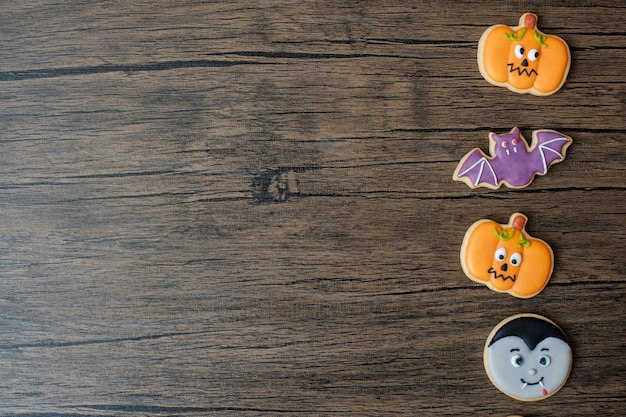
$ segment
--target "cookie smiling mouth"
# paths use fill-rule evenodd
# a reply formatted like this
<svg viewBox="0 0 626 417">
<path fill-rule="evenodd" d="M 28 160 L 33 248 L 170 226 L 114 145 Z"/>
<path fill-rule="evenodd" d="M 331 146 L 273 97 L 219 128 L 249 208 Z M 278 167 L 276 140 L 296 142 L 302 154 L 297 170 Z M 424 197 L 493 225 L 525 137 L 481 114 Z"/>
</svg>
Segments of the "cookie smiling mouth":
<svg viewBox="0 0 626 417">
<path fill-rule="evenodd" d="M 533 75 L 538 75 L 537 71 L 535 69 L 531 69 L 530 71 L 526 68 L 519 67 L 514 67 L 514 63 L 508 63 L 507 65 L 509 68 L 509 72 L 512 72 L 511 73 L 516 71 L 519 76 L 523 74 L 527 75 L 529 77 Z"/>
<path fill-rule="evenodd" d="M 522 383 L 522 389 L 526 388 L 528 386 L 540 385 L 542 389 L 542 395 L 544 395 L 544 396 L 548 394 L 548 392 L 545 387 L 543 382 L 544 378 L 545 377 L 541 377 L 538 381 L 533 383 L 525 381 L 523 378 L 520 379 Z"/>
<path fill-rule="evenodd" d="M 510 280 L 513 282 L 517 281 L 516 280 L 516 275 L 508 276 L 503 275 L 505 274 L 497 274 L 497 271 L 492 267 L 490 268 L 489 268 L 487 272 L 491 274 L 494 279 L 501 279 L 504 281 Z"/>
<path fill-rule="evenodd" d="M 522 388 L 523 389 L 527 386 L 532 386 L 540 384 L 543 388 L 543 381 L 544 377 L 540 377 L 542 378 L 536 382 L 528 382 L 521 378 L 521 381 L 523 385 Z"/>
</svg>

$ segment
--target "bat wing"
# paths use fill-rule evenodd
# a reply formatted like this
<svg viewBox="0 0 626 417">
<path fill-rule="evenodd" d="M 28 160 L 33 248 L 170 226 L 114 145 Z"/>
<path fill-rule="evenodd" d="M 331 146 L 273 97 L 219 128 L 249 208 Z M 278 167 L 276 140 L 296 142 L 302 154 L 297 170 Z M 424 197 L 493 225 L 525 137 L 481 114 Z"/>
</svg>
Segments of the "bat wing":
<svg viewBox="0 0 626 417">
<path fill-rule="evenodd" d="M 480 149 L 475 148 L 463 157 L 459 163 L 453 175 L 453 180 L 462 181 L 469 185 L 472 189 L 483 185 L 490 188 L 497 188 L 499 181 L 494 168 L 491 163 L 491 161 Z"/>
<path fill-rule="evenodd" d="M 535 140 L 535 144 L 534 148 L 531 152 L 535 153 L 536 152 L 541 162 L 541 166 L 536 169 L 543 169 L 543 171 L 538 171 L 539 174 L 546 174 L 549 168 L 552 164 L 560 162 L 564 160 L 567 148 L 571 145 L 572 139 L 569 137 L 553 130 L 539 130 L 534 132 Z"/>
</svg>

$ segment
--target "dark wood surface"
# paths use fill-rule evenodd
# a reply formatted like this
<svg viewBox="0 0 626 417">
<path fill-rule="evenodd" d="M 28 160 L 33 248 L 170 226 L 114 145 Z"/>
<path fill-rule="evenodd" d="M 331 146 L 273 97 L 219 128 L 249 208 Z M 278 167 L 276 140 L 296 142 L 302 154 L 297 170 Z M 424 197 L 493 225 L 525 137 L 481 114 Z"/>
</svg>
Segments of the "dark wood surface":
<svg viewBox="0 0 626 417">
<path fill-rule="evenodd" d="M 359 416 L 620 416 L 626 411 L 625 261 L 626 51 L 626 8 L 617 1 L 384 1 L 140 2 L 3 2 L 0 14 L 0 224 L 0 359 L 0 414 L 75 416 L 96 415 L 258 416 L 262 415 Z M 569 381 L 559 393 L 543 402 L 523 403 L 509 398 L 493 388 L 483 369 L 482 352 L 487 334 L 503 317 L 522 312 L 540 313 L 559 323 L 571 340 L 575 361 Z M 463 276 L 458 253 L 465 230 L 476 220 L 489 217 L 504 224 L 516 210 L 529 216 L 528 232 L 547 241 L 555 249 L 556 265 L 550 284 L 535 298 L 523 300 L 492 292 Z M 475 48 L 482 32 L 493 23 L 516 25 L 521 13 L 537 13 L 542 31 L 564 37 L 573 52 L 570 75 L 562 90 L 549 98 L 520 95 L 489 85 L 478 73 Z M 506 132 L 518 125 L 527 139 L 534 129 L 555 129 L 574 138 L 565 161 L 523 190 L 473 190 L 451 178 L 459 159 L 473 147 L 487 148 L 489 131 Z"/>
</svg>

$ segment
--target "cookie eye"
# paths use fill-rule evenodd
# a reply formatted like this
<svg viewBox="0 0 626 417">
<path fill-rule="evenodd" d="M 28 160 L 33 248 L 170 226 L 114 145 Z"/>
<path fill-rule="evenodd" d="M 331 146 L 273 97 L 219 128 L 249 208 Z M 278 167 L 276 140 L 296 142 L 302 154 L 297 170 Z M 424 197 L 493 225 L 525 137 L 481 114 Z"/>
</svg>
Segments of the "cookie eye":
<svg viewBox="0 0 626 417">
<path fill-rule="evenodd" d="M 522 257 L 520 253 L 516 252 L 512 254 L 510 258 L 510 264 L 514 266 L 518 266 L 520 265 L 522 261 Z"/>
<path fill-rule="evenodd" d="M 538 59 L 539 57 L 539 51 L 536 49 L 532 49 L 529 51 L 528 58 L 530 61 L 534 61 Z"/>
<path fill-rule="evenodd" d="M 506 258 L 507 252 L 505 248 L 500 248 L 496 250 L 495 255 L 495 259 L 499 261 L 504 261 Z"/>
<path fill-rule="evenodd" d="M 503 141 L 501 144 L 502 147 L 507 148 L 509 145 L 507 141 Z"/>
<path fill-rule="evenodd" d="M 524 56 L 525 50 L 523 46 L 518 44 L 515 48 L 515 54 L 517 58 L 521 58 Z"/>
<path fill-rule="evenodd" d="M 545 367 L 549 366 L 551 362 L 551 360 L 549 356 L 548 355 L 544 355 L 540 357 L 539 362 L 540 366 Z"/>
<path fill-rule="evenodd" d="M 510 142 L 514 145 L 516 145 L 520 142 L 519 141 L 518 139 L 514 139 Z"/>
<path fill-rule="evenodd" d="M 511 364 L 515 367 L 521 367 L 524 363 L 524 359 L 521 355 L 517 354 L 511 357 Z"/>
</svg>

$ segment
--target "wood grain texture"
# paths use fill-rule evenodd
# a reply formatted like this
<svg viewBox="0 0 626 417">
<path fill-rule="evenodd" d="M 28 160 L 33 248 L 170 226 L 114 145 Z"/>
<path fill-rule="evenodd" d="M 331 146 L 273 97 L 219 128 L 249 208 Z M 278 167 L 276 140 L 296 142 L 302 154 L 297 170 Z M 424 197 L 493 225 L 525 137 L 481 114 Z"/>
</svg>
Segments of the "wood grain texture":
<svg viewBox="0 0 626 417">
<path fill-rule="evenodd" d="M 3 2 L 0 17 L 0 251 L 0 409 L 2 415 L 61 416 L 114 415 L 241 416 L 280 415 L 423 416 L 620 416 L 625 412 L 625 220 L 626 8 L 614 1 L 388 1 L 116 2 Z M 482 349 L 489 330 L 505 317 L 528 310 L 555 320 L 572 340 L 575 362 L 569 381 L 558 395 L 536 403 L 519 403 L 492 388 L 482 366 Z M 505 223 L 516 210 L 529 216 L 527 232 L 548 242 L 555 250 L 556 268 L 548 287 L 536 297 L 525 301 L 489 291 L 463 276 L 458 253 L 465 229 L 482 217 Z M 476 69 L 476 44 L 485 28 L 495 23 L 514 24 L 526 10 L 538 14 L 541 30 L 564 37 L 572 49 L 572 69 L 563 89 L 549 98 L 517 95 L 488 84 Z M 516 125 L 528 139 L 533 129 L 553 128 L 574 138 L 566 160 L 522 190 L 473 190 L 451 179 L 458 160 L 472 147 L 487 148 L 488 132 L 507 132 Z"/>
</svg>

